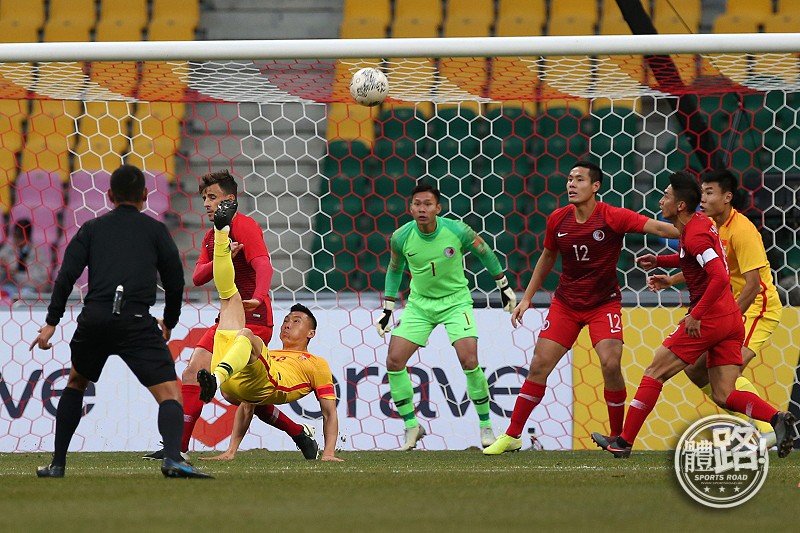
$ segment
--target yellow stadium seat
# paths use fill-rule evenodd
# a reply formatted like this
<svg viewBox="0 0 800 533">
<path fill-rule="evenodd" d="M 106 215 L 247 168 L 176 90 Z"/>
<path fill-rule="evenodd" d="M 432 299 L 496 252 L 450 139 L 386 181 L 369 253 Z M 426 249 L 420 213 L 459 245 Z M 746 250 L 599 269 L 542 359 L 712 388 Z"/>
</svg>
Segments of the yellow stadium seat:
<svg viewBox="0 0 800 533">
<path fill-rule="evenodd" d="M 775 33 L 795 33 L 800 27 L 800 11 L 792 13 L 778 13 L 768 18 L 764 22 L 764 32 Z"/>
<path fill-rule="evenodd" d="M 45 18 L 45 4 L 44 0 L 2 0 L 0 3 L 0 20 L 5 21 L 13 22 L 20 27 L 32 27 L 40 30 L 44 24 Z M 4 41 L 8 43 L 13 41 Z"/>
<path fill-rule="evenodd" d="M 148 17 L 148 9 L 147 0 L 101 0 L 99 24 L 108 23 L 120 22 L 130 26 L 137 27 L 140 31 L 147 25 Z M 107 39 L 119 41 L 125 39 Z"/>
<path fill-rule="evenodd" d="M 400 38 L 421 37 L 438 37 L 442 19 L 441 0 L 396 0 L 395 7 L 395 16 L 392 28 L 392 37 Z"/>
<path fill-rule="evenodd" d="M 174 19 L 164 18 L 166 19 L 153 19 L 148 26 L 147 33 L 147 39 L 151 41 L 191 41 L 195 39 L 195 34 L 196 24 L 188 20 Z"/>
<path fill-rule="evenodd" d="M 6 152 L 15 153 L 21 149 L 23 142 L 23 123 L 27 117 L 28 113 L 28 101 L 24 100 L 0 100 L 0 144 L 3 148 L 0 152 Z"/>
<path fill-rule="evenodd" d="M 38 42 L 40 27 L 35 24 L 29 24 L 23 21 L 19 21 L 4 19 L 0 21 L 0 42 L 7 43 L 23 43 Z"/>
<path fill-rule="evenodd" d="M 755 56 L 753 68 L 754 73 L 766 76 L 771 76 L 781 78 L 790 84 L 797 83 L 798 79 L 798 54 L 783 53 L 779 54 L 760 54 Z M 778 13 L 764 20 L 764 31 L 771 33 L 795 33 L 800 26 L 800 13 Z"/>
<path fill-rule="evenodd" d="M 165 174 L 170 181 L 174 181 L 176 170 L 176 156 L 179 146 L 173 139 L 162 138 L 156 139 L 151 139 L 141 136 L 133 138 L 131 153 L 125 157 L 125 161 L 140 168 L 147 173 L 156 174 Z"/>
<path fill-rule="evenodd" d="M 591 35 L 595 34 L 596 16 L 592 13 L 578 13 L 555 17 L 551 15 L 548 24 L 548 35 L 570 36 L 585 35 Z"/>
<path fill-rule="evenodd" d="M 54 24 L 61 26 L 76 27 L 84 28 L 90 30 L 94 25 L 96 21 L 96 4 L 95 0 L 50 0 L 49 7 L 47 25 Z"/>
<path fill-rule="evenodd" d="M 573 16 L 585 15 L 590 16 L 596 21 L 597 19 L 597 4 L 595 1 L 583 2 L 579 2 L 559 0 L 550 1 L 550 18 L 567 18 Z"/>
<path fill-rule="evenodd" d="M 79 168 L 90 171 L 101 170 L 112 171 L 120 165 L 122 160 L 121 154 L 127 151 L 129 145 L 128 134 L 128 125 L 131 120 L 132 104 L 121 102 L 86 102 L 85 110 L 79 121 L 77 142 L 74 150 L 80 161 Z"/>
<path fill-rule="evenodd" d="M 15 181 L 18 171 L 15 153 L 8 150 L 0 150 L 0 212 L 4 215 L 9 213 L 11 206 L 11 186 Z"/>
<path fill-rule="evenodd" d="M 723 14 L 716 18 L 713 24 L 713 33 L 750 33 L 759 31 L 759 21 L 754 18 L 747 15 L 729 14 Z"/>
<path fill-rule="evenodd" d="M 86 26 L 80 23 L 76 24 L 71 20 L 49 20 L 43 29 L 43 42 L 89 42 L 91 35 L 91 26 Z"/>
<path fill-rule="evenodd" d="M 654 0 L 654 10 L 653 15 L 658 18 L 669 16 L 676 16 L 684 20 L 691 27 L 698 27 L 702 16 L 702 11 L 701 0 Z"/>
<path fill-rule="evenodd" d="M 448 0 L 447 7 L 447 17 L 443 29 L 443 36 L 451 37 L 489 36 L 494 19 L 494 0 Z"/>
<path fill-rule="evenodd" d="M 374 121 L 377 111 L 377 107 L 367 107 L 354 104 L 334 103 L 328 104 L 327 123 L 327 141 L 343 140 L 347 141 L 356 140 L 370 147 L 373 143 L 375 130 Z"/>
<path fill-rule="evenodd" d="M 529 36 L 542 35 L 547 18 L 546 13 L 546 8 L 544 0 L 500 0 L 497 17 L 495 24 L 495 36 Z"/>
<path fill-rule="evenodd" d="M 359 18 L 352 18 L 343 20 L 342 26 L 340 28 L 340 38 L 347 39 L 370 38 L 384 38 L 387 36 L 388 22 L 378 18 L 365 17 Z"/>
<path fill-rule="evenodd" d="M 95 29 L 95 42 L 102 42 L 142 41 L 143 27 L 137 22 L 130 23 L 123 19 L 101 19 L 98 23 Z"/>
<path fill-rule="evenodd" d="M 131 98 L 135 97 L 139 81 L 138 63 L 134 62 L 92 62 L 89 67 L 90 69 L 90 80 L 120 95 Z"/>
<path fill-rule="evenodd" d="M 198 26 L 200 15 L 199 0 L 152 0 L 152 4 L 151 27 L 153 22 L 161 20 L 171 20 L 180 22 L 179 27 L 190 27 L 194 30 Z"/>
<path fill-rule="evenodd" d="M 730 14 L 734 14 L 751 17 L 758 22 L 761 22 L 773 14 L 773 9 L 772 0 L 726 0 L 726 9 L 725 13 Z"/>
<path fill-rule="evenodd" d="M 142 73 L 138 96 L 143 101 L 179 101 L 184 97 L 188 84 L 188 64 L 184 62 L 165 62 L 147 61 L 142 64 Z"/>
<path fill-rule="evenodd" d="M 785 14 L 792 15 L 800 13 L 800 0 L 777 0 L 776 13 L 779 14 Z"/>
<path fill-rule="evenodd" d="M 376 20 L 383 21 L 387 27 L 391 19 L 391 5 L 390 0 L 345 0 L 343 8 L 343 23 L 348 21 L 367 17 Z"/>
</svg>

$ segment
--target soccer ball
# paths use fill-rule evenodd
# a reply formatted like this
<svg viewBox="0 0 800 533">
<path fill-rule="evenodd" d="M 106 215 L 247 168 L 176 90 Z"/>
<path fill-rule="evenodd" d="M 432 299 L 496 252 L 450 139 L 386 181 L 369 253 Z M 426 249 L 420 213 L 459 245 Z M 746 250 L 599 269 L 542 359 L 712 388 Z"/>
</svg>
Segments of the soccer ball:
<svg viewBox="0 0 800 533">
<path fill-rule="evenodd" d="M 375 106 L 383 102 L 387 95 L 388 91 L 388 79 L 384 73 L 374 68 L 369 67 L 361 69 L 354 74 L 350 83 L 350 92 L 353 99 L 359 104 L 366 106 Z"/>
</svg>

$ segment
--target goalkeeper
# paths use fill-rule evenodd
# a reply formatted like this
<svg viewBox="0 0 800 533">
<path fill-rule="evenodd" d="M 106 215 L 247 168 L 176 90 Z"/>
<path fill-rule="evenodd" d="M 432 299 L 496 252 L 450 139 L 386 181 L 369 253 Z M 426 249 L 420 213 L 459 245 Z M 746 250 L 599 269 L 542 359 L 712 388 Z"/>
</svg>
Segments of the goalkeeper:
<svg viewBox="0 0 800 533">
<path fill-rule="evenodd" d="M 510 312 L 516 306 L 516 297 L 507 280 L 496 256 L 476 232 L 462 222 L 438 216 L 442 209 L 439 190 L 427 184 L 418 184 L 411 192 L 410 212 L 414 220 L 400 227 L 391 235 L 391 256 L 386 278 L 384 311 L 375 325 L 382 338 L 390 329 L 390 322 L 403 272 L 407 264 L 411 275 L 410 292 L 402 317 L 391 337 L 386 363 L 392 401 L 406 425 L 402 451 L 413 449 L 426 432 L 416 419 L 412 384 L 405 365 L 412 354 L 426 344 L 433 329 L 440 324 L 444 325 L 466 376 L 468 394 L 478 413 L 481 443 L 484 448 L 496 441 L 489 416 L 490 404 L 488 383 L 482 369 L 478 364 L 476 323 L 474 318 L 472 297 L 464 271 L 464 252 L 474 252 L 496 281 L 501 293 L 503 309 Z"/>
</svg>

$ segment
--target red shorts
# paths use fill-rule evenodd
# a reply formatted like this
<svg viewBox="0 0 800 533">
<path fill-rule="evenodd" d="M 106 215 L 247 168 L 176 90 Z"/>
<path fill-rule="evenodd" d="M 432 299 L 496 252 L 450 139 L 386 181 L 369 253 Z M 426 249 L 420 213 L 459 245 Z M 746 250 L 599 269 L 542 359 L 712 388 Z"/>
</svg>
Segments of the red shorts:
<svg viewBox="0 0 800 533">
<path fill-rule="evenodd" d="M 742 365 L 741 351 L 744 339 L 744 329 L 741 313 L 736 312 L 727 315 L 711 318 L 705 318 L 701 319 L 700 337 L 690 337 L 686 332 L 686 326 L 682 323 L 663 341 L 663 345 L 683 361 L 691 365 L 704 353 L 708 351 L 707 362 L 707 367 L 730 365 Z"/>
<path fill-rule="evenodd" d="M 206 331 L 197 344 L 195 348 L 202 348 L 213 354 L 214 336 L 218 326 L 218 323 L 216 323 Z M 265 345 L 268 345 L 271 338 L 273 328 L 257 324 L 246 324 L 246 327 L 252 331 L 253 333 L 264 341 Z"/>
<path fill-rule="evenodd" d="M 584 310 L 575 310 L 562 303 L 558 299 L 553 299 L 546 319 L 538 337 L 551 340 L 567 348 L 571 348 L 577 339 L 583 327 L 588 325 L 591 341 L 593 346 L 602 340 L 613 339 L 623 340 L 623 333 L 621 313 L 621 302 L 614 301 L 592 309 Z"/>
</svg>

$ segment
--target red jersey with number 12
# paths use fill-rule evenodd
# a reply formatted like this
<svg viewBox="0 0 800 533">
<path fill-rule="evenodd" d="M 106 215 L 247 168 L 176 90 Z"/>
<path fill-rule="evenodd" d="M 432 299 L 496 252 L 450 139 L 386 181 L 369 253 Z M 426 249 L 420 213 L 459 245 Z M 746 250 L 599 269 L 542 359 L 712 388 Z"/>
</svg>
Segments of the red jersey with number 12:
<svg viewBox="0 0 800 533">
<path fill-rule="evenodd" d="M 648 217 L 624 208 L 618 208 L 602 202 L 597 202 L 597 206 L 587 221 L 580 223 L 576 220 L 574 204 L 557 209 L 547 219 L 544 247 L 560 253 L 562 258 L 562 271 L 555 296 L 562 303 L 574 309 L 583 310 L 595 308 L 615 300 L 622 300 L 617 275 L 617 265 L 622 248 L 625 233 L 643 233 Z"/>
<path fill-rule="evenodd" d="M 702 213 L 694 213 L 693 217 L 684 227 L 680 237 L 678 257 L 690 296 L 690 308 L 694 307 L 700 300 L 708 288 L 709 276 L 704 267 L 709 262 L 715 259 L 723 261 L 725 271 L 728 275 L 728 283 L 730 283 L 729 270 L 726 257 L 718 231 L 712 220 Z M 704 318 L 710 318 L 741 312 L 730 290 L 727 290 L 721 298 L 704 314 Z"/>
</svg>

